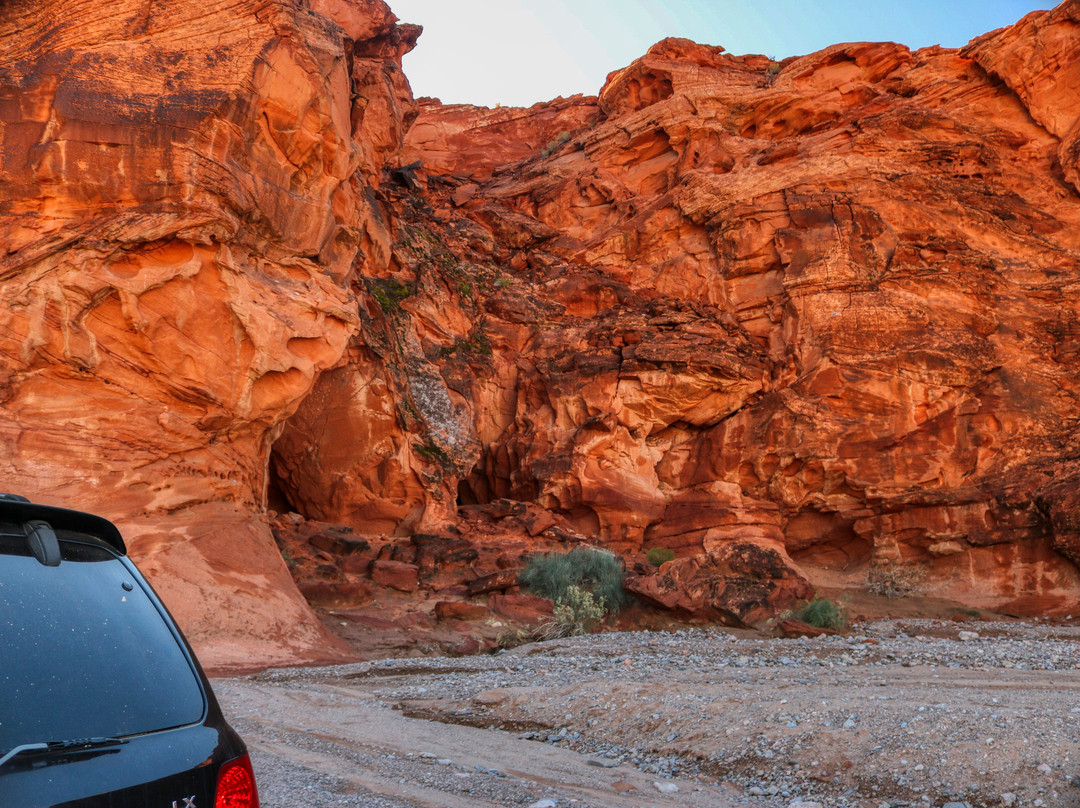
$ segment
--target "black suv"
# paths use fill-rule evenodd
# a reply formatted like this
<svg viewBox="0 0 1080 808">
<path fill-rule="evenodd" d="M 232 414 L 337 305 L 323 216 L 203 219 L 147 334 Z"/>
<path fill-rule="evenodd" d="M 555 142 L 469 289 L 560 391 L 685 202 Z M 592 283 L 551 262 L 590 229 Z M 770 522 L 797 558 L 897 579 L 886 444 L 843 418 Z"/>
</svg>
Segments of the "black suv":
<svg viewBox="0 0 1080 808">
<path fill-rule="evenodd" d="M 0 493 L 0 807 L 11 808 L 259 808 L 255 780 L 243 742 L 226 723 L 192 651 L 157 596 L 126 555 L 124 543 L 114 524 L 91 514 L 32 504 L 23 497 Z"/>
</svg>

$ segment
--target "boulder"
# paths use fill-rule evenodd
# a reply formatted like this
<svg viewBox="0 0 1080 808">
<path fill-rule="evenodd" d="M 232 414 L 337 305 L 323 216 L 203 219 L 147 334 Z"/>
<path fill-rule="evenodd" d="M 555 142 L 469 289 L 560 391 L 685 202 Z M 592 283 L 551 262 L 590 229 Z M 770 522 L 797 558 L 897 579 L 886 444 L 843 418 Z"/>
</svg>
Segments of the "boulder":
<svg viewBox="0 0 1080 808">
<path fill-rule="evenodd" d="M 741 540 L 735 540 L 719 546 L 707 553 L 668 562 L 654 575 L 628 577 L 624 583 L 625 590 L 649 604 L 689 617 L 714 621 L 733 626 L 749 626 L 772 617 L 813 595 L 813 587 L 779 545 Z"/>
</svg>

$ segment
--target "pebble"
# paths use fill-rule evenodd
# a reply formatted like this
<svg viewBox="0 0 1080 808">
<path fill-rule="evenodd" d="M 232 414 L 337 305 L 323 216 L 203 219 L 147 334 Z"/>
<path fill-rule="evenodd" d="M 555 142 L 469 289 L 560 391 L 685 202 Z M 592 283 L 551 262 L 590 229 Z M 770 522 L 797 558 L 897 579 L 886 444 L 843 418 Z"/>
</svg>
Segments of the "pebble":
<svg viewBox="0 0 1080 808">
<path fill-rule="evenodd" d="M 679 791 L 679 787 L 676 783 L 671 783 L 655 781 L 653 784 L 657 791 L 664 793 L 674 793 Z"/>
<path fill-rule="evenodd" d="M 528 808 L 556 808 L 557 804 L 556 800 L 548 798 L 544 798 L 537 801 L 528 806 Z"/>
<path fill-rule="evenodd" d="M 587 760 L 587 765 L 602 768 L 614 768 L 619 766 L 619 761 L 611 759 L 603 758 L 598 759 L 594 758 Z"/>
</svg>

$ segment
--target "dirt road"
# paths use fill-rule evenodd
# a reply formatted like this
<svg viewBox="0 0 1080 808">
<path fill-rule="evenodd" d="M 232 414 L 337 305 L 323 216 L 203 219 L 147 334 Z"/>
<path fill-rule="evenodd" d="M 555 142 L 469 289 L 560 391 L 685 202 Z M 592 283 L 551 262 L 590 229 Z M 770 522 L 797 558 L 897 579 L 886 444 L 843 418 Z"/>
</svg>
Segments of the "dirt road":
<svg viewBox="0 0 1080 808">
<path fill-rule="evenodd" d="M 227 713 L 251 745 L 265 806 L 400 806 L 592 808 L 642 806 L 788 806 L 801 801 L 854 806 L 1078 806 L 1080 800 L 1080 630 L 1066 625 L 959 623 L 911 620 L 871 622 L 847 637 L 783 640 L 709 630 L 601 635 L 529 645 L 490 656 L 385 660 L 331 668 L 272 671 L 252 677 L 215 680 L 215 689 Z"/>
</svg>

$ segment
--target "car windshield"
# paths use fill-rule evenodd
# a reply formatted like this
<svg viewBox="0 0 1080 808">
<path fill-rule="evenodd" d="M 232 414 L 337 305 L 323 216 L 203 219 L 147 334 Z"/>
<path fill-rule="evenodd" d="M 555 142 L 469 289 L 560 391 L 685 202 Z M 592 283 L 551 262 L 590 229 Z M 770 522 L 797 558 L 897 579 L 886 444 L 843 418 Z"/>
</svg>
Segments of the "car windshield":
<svg viewBox="0 0 1080 808">
<path fill-rule="evenodd" d="M 58 530 L 62 560 L 59 566 L 45 566 L 29 553 L 24 536 L 0 535 L 0 755 L 21 744 L 144 733 L 198 722 L 206 709 L 201 684 L 181 647 L 151 599 L 115 553 Z"/>
</svg>

